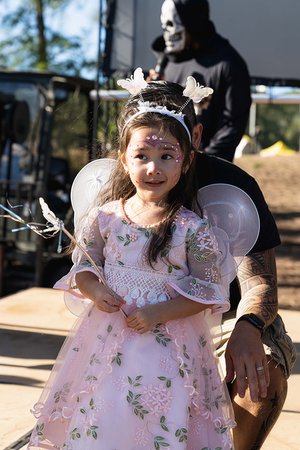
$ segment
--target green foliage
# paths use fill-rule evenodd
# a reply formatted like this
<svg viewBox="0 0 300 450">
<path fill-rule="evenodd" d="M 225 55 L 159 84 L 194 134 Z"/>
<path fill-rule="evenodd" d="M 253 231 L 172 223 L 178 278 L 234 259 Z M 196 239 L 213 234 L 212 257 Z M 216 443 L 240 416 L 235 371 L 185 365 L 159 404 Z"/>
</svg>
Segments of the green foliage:
<svg viewBox="0 0 300 450">
<path fill-rule="evenodd" d="M 91 61 L 87 60 L 84 54 L 79 36 L 67 37 L 62 33 L 52 30 L 50 26 L 50 21 L 51 15 L 58 14 L 70 4 L 71 0 L 21 0 L 12 12 L 5 14 L 0 21 L 1 29 L 6 31 L 7 38 L 0 41 L 0 66 L 8 68 L 19 69 L 34 69 L 49 70 L 72 75 L 79 75 L 82 68 L 91 68 L 95 66 L 95 61 Z"/>
<path fill-rule="evenodd" d="M 262 148 L 268 147 L 281 139 L 286 145 L 295 150 L 298 150 L 299 146 L 300 130 L 300 106 L 298 105 L 268 104 L 257 104 L 257 116 L 256 120 L 259 130 L 258 140 Z"/>
</svg>

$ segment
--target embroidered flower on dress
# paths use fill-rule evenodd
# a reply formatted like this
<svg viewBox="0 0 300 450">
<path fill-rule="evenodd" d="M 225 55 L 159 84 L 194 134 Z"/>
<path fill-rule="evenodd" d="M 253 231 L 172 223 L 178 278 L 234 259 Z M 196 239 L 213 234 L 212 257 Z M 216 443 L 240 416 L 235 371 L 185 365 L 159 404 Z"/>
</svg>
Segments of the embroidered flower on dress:
<svg viewBox="0 0 300 450">
<path fill-rule="evenodd" d="M 119 377 L 113 380 L 113 384 L 117 391 L 123 391 L 124 389 L 128 390 L 130 387 L 130 385 L 128 381 L 128 377 L 122 376 Z"/>
<path fill-rule="evenodd" d="M 178 369 L 177 364 L 174 364 L 174 362 L 171 358 L 167 357 L 161 357 L 160 360 L 160 367 L 165 373 L 169 374 L 173 373 L 171 372 L 177 373 Z"/>
<path fill-rule="evenodd" d="M 203 418 L 198 415 L 198 416 L 193 417 L 190 419 L 189 430 L 189 431 L 198 436 L 203 436 L 205 426 L 203 423 Z"/>
<path fill-rule="evenodd" d="M 66 402 L 66 397 L 70 390 L 71 383 L 65 383 L 62 389 L 54 393 L 55 403 L 57 403 L 61 401 L 61 400 L 65 402 Z"/>
<path fill-rule="evenodd" d="M 94 403 L 93 407 L 93 411 L 96 412 L 105 412 L 109 409 L 110 409 L 108 404 L 106 400 L 102 398 L 98 398 L 97 401 L 97 403 Z"/>
<path fill-rule="evenodd" d="M 212 282 L 216 282 L 219 281 L 219 276 L 220 274 L 216 266 L 214 265 L 211 266 L 213 267 L 207 268 L 204 270 L 205 276 L 205 280 Z"/>
<path fill-rule="evenodd" d="M 205 250 L 207 247 L 207 232 L 206 234 L 202 234 L 204 235 L 200 238 L 197 238 L 197 243 L 198 241 L 197 247 L 201 250 Z"/>
<path fill-rule="evenodd" d="M 149 413 L 154 415 L 158 417 L 162 414 L 166 414 L 170 410 L 173 397 L 171 393 L 171 390 L 167 388 L 164 384 L 160 383 L 161 384 L 155 386 L 151 384 L 143 387 L 143 393 L 141 397 L 141 402 L 145 408 L 149 411 Z"/>
<path fill-rule="evenodd" d="M 89 374 L 87 376 L 83 385 L 83 388 L 86 392 L 91 394 L 94 393 L 97 388 L 98 384 L 98 379 L 95 375 Z"/>
<path fill-rule="evenodd" d="M 136 430 L 135 435 L 135 441 L 137 445 L 141 445 L 143 447 L 147 446 L 147 445 L 149 442 L 149 434 L 144 428 L 140 428 Z"/>
<path fill-rule="evenodd" d="M 191 279 L 189 284 L 190 288 L 187 293 L 198 298 L 203 298 L 201 299 L 205 300 L 207 296 L 206 297 L 205 291 L 203 285 L 196 280 L 198 279 L 192 278 Z"/>
</svg>

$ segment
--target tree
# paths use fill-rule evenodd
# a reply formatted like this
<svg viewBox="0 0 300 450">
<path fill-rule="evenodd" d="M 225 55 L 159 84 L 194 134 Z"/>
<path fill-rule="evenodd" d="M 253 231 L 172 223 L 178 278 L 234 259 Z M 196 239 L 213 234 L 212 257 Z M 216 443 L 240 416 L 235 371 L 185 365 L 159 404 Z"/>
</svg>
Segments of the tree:
<svg viewBox="0 0 300 450">
<path fill-rule="evenodd" d="M 55 31 L 48 25 L 47 18 L 54 13 L 58 14 L 67 7 L 71 0 L 20 0 L 19 5 L 11 12 L 4 15 L 0 23 L 2 28 L 2 33 L 6 31 L 7 38 L 0 41 L 0 66 L 5 67 L 23 69 L 33 68 L 46 70 L 52 70 L 74 75 L 79 75 L 82 68 L 94 67 L 95 61 L 87 61 L 82 50 L 80 38 L 78 36 L 68 37 L 64 36 L 61 32 Z"/>
<path fill-rule="evenodd" d="M 257 124 L 260 130 L 258 138 L 261 146 L 265 148 L 280 140 L 284 141 L 287 145 L 293 149 L 297 150 L 299 149 L 300 129 L 300 109 L 299 105 L 293 104 L 290 105 L 286 104 L 259 104 L 257 107 Z"/>
</svg>

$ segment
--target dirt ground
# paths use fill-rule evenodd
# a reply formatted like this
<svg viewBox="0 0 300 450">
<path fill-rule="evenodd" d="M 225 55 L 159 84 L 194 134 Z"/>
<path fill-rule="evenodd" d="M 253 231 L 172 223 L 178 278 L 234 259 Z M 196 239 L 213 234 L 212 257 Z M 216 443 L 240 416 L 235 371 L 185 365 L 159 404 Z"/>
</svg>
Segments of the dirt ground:
<svg viewBox="0 0 300 450">
<path fill-rule="evenodd" d="M 285 308 L 291 308 L 300 310 L 300 174 L 300 153 L 293 155 L 262 157 L 258 155 L 248 155 L 238 159 L 235 162 L 238 166 L 250 173 L 258 182 L 277 223 L 282 241 L 282 245 L 276 249 L 279 293 L 279 306 Z"/>
</svg>

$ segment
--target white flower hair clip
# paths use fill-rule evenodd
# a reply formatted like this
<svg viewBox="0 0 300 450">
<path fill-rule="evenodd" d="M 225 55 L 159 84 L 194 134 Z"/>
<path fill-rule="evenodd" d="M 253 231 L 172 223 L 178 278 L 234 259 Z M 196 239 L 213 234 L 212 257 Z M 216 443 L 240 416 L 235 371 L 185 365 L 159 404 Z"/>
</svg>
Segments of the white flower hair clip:
<svg viewBox="0 0 300 450">
<path fill-rule="evenodd" d="M 121 79 L 117 81 L 117 84 L 128 91 L 130 94 L 135 95 L 140 93 L 142 89 L 146 88 L 148 84 L 145 80 L 143 72 L 141 68 L 140 67 L 135 70 L 133 75 L 129 78 L 125 79 Z"/>
</svg>

